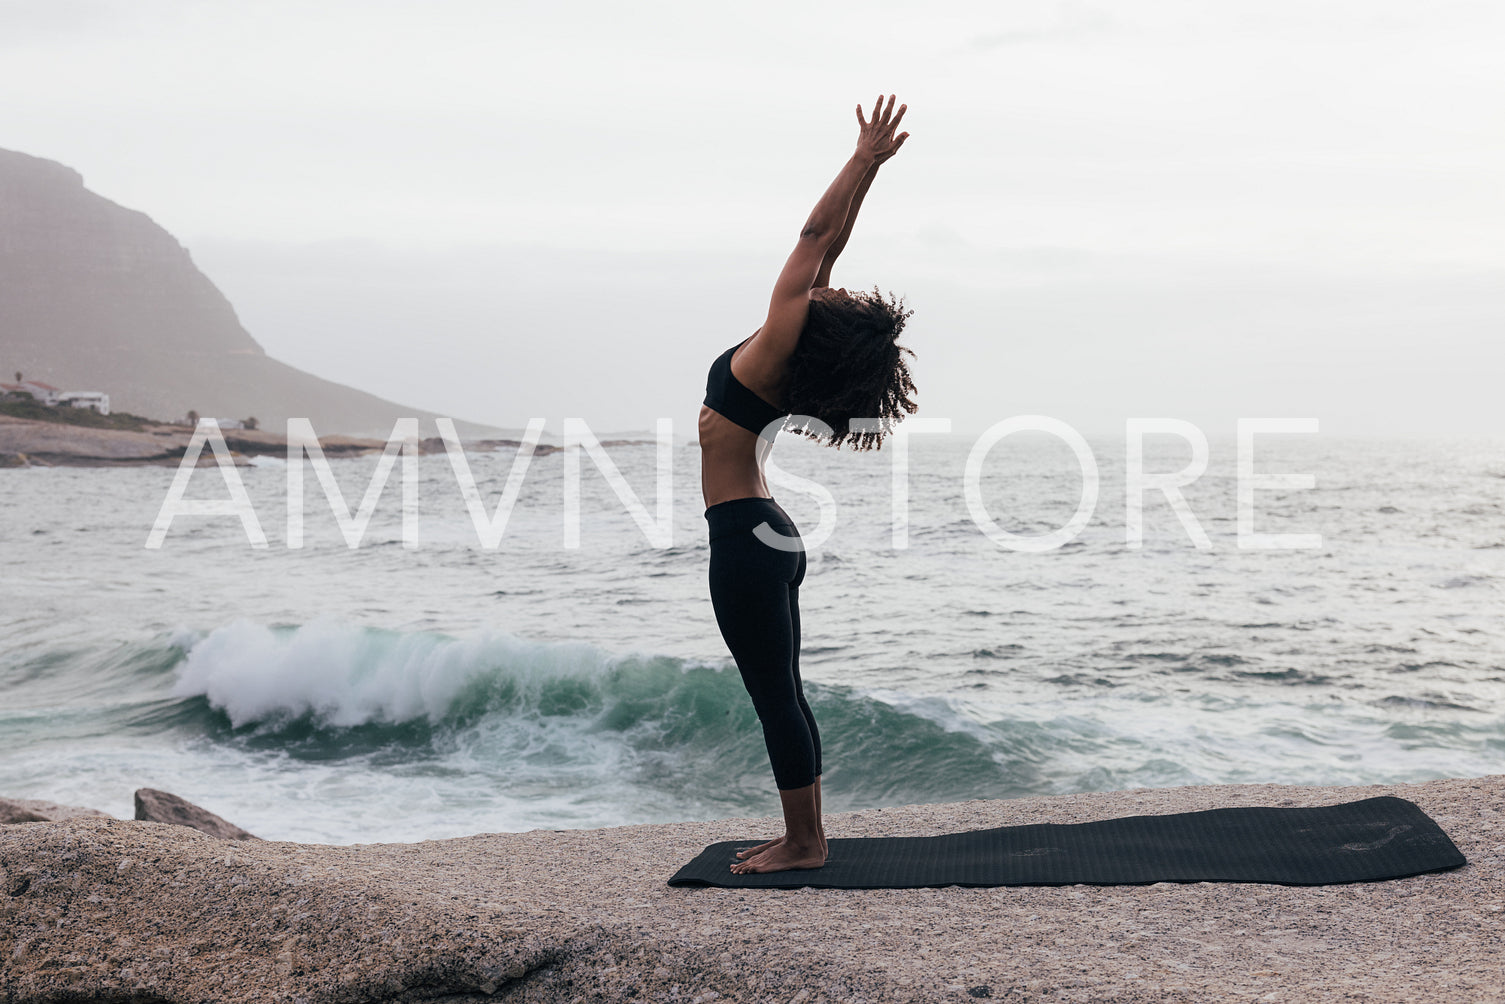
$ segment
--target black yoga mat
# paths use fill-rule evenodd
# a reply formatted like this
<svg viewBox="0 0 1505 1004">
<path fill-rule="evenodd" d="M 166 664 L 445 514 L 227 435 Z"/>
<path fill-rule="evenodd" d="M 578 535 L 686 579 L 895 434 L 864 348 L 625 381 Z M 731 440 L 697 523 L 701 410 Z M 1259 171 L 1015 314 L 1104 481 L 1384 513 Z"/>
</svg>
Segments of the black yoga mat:
<svg viewBox="0 0 1505 1004">
<path fill-rule="evenodd" d="M 712 844 L 669 879 L 669 885 L 751 888 L 915 888 L 919 887 L 1098 884 L 1213 881 L 1316 885 L 1391 879 L 1463 866 L 1467 861 L 1437 824 L 1411 801 L 1388 796 L 1313 808 L 1233 807 L 1175 814 L 1134 816 L 1075 824 L 1030 824 L 934 836 L 830 839 L 828 862 L 820 869 L 741 875 L 728 871 L 737 851 L 763 842 L 756 839 Z"/>
</svg>

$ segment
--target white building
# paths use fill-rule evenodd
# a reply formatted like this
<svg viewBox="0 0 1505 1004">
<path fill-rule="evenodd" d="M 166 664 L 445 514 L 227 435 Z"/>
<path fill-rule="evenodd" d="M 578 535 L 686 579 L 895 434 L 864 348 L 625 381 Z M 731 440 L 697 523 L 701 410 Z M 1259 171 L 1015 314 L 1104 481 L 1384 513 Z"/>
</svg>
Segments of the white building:
<svg viewBox="0 0 1505 1004">
<path fill-rule="evenodd" d="M 65 391 L 58 394 L 58 403 L 77 408 L 84 408 L 92 410 L 102 415 L 108 415 L 110 411 L 110 399 L 108 394 L 92 391 Z"/>
<path fill-rule="evenodd" d="M 0 382 L 0 396 L 15 394 L 29 394 L 36 402 L 51 407 L 61 406 L 88 409 L 103 415 L 110 415 L 110 398 L 108 394 L 96 391 L 64 391 L 52 385 L 36 380 L 22 380 L 14 383 Z"/>
<path fill-rule="evenodd" d="M 17 383 L 0 383 L 0 393 L 23 393 L 30 394 L 35 401 L 49 406 L 55 406 L 59 399 L 60 389 L 51 385 L 38 381 L 24 380 Z"/>
</svg>

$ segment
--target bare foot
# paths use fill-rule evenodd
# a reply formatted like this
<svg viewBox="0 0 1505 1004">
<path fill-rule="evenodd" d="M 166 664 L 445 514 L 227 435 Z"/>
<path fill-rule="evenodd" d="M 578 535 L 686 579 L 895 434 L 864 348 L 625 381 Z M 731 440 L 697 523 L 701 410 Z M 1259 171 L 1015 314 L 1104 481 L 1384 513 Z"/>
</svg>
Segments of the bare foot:
<svg viewBox="0 0 1505 1004">
<path fill-rule="evenodd" d="M 740 860 L 746 860 L 783 843 L 787 837 L 782 836 L 756 846 L 736 852 L 736 857 Z M 823 858 L 829 855 L 828 844 L 822 828 L 819 838 L 820 853 Z"/>
<path fill-rule="evenodd" d="M 785 836 L 761 853 L 731 865 L 730 870 L 737 874 L 763 873 L 788 870 L 821 868 L 826 860 L 826 854 L 816 842 L 805 846 L 795 844 Z"/>
<path fill-rule="evenodd" d="M 761 853 L 784 842 L 785 837 L 779 837 L 754 847 L 745 849 L 737 852 L 736 856 L 739 860 L 743 860 Z"/>
</svg>

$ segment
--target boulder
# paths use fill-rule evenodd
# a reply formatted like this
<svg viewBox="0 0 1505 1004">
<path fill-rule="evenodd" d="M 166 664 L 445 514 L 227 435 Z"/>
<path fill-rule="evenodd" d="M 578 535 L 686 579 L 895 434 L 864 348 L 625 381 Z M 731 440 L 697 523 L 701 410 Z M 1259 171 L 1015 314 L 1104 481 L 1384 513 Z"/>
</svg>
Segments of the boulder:
<svg viewBox="0 0 1505 1004">
<path fill-rule="evenodd" d="M 189 827 L 221 839 L 232 840 L 255 840 L 259 838 L 211 812 L 170 793 L 154 789 L 144 788 L 136 790 L 134 797 L 136 820 L 171 824 Z"/>
</svg>

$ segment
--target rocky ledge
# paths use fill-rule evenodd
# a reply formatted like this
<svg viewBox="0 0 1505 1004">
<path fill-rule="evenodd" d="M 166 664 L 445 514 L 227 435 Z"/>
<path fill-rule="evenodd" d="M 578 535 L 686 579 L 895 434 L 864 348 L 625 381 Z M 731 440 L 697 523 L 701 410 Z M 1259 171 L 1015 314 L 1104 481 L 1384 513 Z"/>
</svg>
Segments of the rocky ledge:
<svg viewBox="0 0 1505 1004">
<path fill-rule="evenodd" d="M 104 1000 L 125 1002 L 670 1001 L 884 1002 L 907 1001 L 1278 1001 L 1494 1001 L 1505 982 L 1503 775 L 1478 779 L 1363 787 L 1217 786 L 904 807 L 830 816 L 831 836 L 918 835 L 1041 821 L 1064 822 L 1235 805 L 1318 805 L 1388 793 L 1413 800 L 1436 819 L 1470 860 L 1463 869 L 1395 881 L 1318 888 L 1225 883 L 863 891 L 669 889 L 664 880 L 707 843 L 773 833 L 773 820 L 742 820 L 477 836 L 419 843 L 336 846 L 221 839 L 182 826 L 86 817 L 0 826 L 0 1001 Z"/>
</svg>

